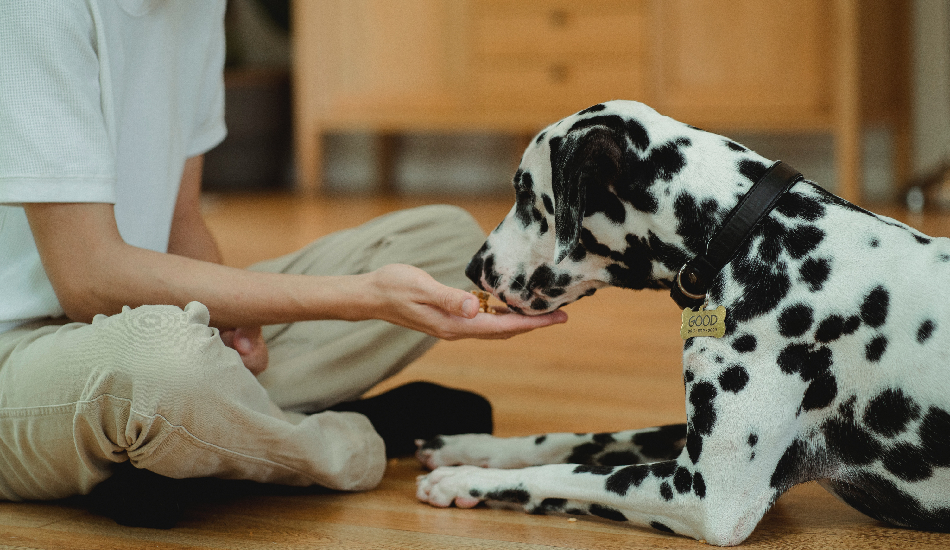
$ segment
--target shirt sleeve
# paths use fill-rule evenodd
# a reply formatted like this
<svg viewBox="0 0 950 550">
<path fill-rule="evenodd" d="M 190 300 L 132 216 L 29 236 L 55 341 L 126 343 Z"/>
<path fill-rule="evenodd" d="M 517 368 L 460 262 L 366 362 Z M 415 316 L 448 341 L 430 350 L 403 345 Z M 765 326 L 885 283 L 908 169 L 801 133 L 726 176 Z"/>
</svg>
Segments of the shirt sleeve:
<svg viewBox="0 0 950 550">
<path fill-rule="evenodd" d="M 102 83 L 109 75 L 99 57 L 106 45 L 98 29 L 100 23 L 96 6 L 81 0 L 32 0 L 28 2 L 0 2 L 0 49 L 4 59 L 0 66 L 0 150 L 0 203 L 51 202 L 115 202 L 115 160 L 113 134 L 103 113 L 109 98 L 104 96 Z"/>
<path fill-rule="evenodd" d="M 194 115 L 195 127 L 187 146 L 187 155 L 190 157 L 205 153 L 223 141 L 227 133 L 225 122 L 225 97 L 224 68 L 226 52 L 225 42 L 223 2 L 222 10 L 215 15 L 215 32 L 207 33 L 208 45 L 203 50 L 201 79 L 198 91 L 197 111 Z"/>
</svg>

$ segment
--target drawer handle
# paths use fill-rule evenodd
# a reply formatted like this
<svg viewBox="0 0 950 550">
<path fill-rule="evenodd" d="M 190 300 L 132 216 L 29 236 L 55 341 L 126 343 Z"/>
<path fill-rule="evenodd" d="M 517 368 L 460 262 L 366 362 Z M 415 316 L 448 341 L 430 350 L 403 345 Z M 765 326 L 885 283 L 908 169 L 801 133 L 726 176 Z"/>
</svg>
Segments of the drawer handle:
<svg viewBox="0 0 950 550">
<path fill-rule="evenodd" d="M 564 63 L 555 63 L 549 66 L 548 71 L 549 77 L 552 82 L 558 84 L 564 84 L 569 80 L 570 72 L 568 66 Z"/>
<path fill-rule="evenodd" d="M 549 15 L 549 20 L 552 27 L 559 28 L 564 28 L 569 24 L 570 20 L 570 13 L 565 10 L 552 10 Z"/>
</svg>

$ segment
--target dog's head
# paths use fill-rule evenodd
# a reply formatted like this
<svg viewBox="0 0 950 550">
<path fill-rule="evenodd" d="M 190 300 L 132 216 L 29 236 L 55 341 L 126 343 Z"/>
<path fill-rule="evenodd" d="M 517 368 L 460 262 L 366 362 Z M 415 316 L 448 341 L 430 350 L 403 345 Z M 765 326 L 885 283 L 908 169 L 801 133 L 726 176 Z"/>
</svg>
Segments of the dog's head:
<svg viewBox="0 0 950 550">
<path fill-rule="evenodd" d="M 589 108 L 547 127 L 528 146 L 513 180 L 517 200 L 512 209 L 471 261 L 465 273 L 481 288 L 494 294 L 513 310 L 527 315 L 549 312 L 609 285 L 635 289 L 667 287 L 675 272 L 692 255 L 701 251 L 707 235 L 729 209 L 720 205 L 735 201 L 735 186 L 705 185 L 718 179 L 743 179 L 735 160 L 738 153 L 753 154 L 738 144 L 660 115 L 647 106 L 631 101 L 614 101 Z M 724 163 L 712 161 L 719 152 L 734 160 Z"/>
</svg>

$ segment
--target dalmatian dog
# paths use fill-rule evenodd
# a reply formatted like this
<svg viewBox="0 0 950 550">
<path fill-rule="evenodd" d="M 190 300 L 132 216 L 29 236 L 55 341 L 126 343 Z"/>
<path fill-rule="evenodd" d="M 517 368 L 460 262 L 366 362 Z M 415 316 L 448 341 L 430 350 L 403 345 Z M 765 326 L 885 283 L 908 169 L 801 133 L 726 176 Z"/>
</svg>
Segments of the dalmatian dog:
<svg viewBox="0 0 950 550">
<path fill-rule="evenodd" d="M 779 496 L 796 484 L 813 480 L 862 513 L 890 524 L 921 530 L 950 531 L 950 239 L 929 237 L 905 225 L 855 206 L 800 178 L 785 189 L 712 278 L 700 309 L 726 308 L 723 337 L 697 336 L 684 341 L 683 362 L 687 423 L 615 433 L 542 435 L 510 438 L 475 435 L 441 436 L 420 444 L 417 456 L 431 472 L 419 478 L 417 498 L 434 506 L 469 508 L 481 502 L 542 514 L 592 515 L 727 546 L 742 543 Z M 589 107 L 544 129 L 529 146 L 514 177 L 516 204 L 471 261 L 466 274 L 515 312 L 530 315 L 552 311 L 606 286 L 667 290 L 678 285 L 681 267 L 702 253 L 732 211 L 775 164 L 738 143 L 667 118 L 639 102 L 615 101 Z"/>
</svg>

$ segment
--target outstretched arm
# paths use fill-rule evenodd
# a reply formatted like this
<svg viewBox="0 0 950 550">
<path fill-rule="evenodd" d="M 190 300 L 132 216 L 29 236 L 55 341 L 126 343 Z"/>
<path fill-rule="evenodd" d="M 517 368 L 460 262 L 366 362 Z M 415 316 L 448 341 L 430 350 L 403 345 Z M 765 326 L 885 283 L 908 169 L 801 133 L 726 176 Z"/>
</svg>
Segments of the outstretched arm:
<svg viewBox="0 0 950 550">
<path fill-rule="evenodd" d="M 478 314 L 478 299 L 465 291 L 443 286 L 423 271 L 407 265 L 390 265 L 366 274 L 322 277 L 252 272 L 193 258 L 196 241 L 178 240 L 178 231 L 170 243 L 170 255 L 130 246 L 119 235 L 112 205 L 100 203 L 33 203 L 24 205 L 45 270 L 68 317 L 88 323 L 96 313 L 115 314 L 125 305 L 162 304 L 184 305 L 197 299 L 210 309 L 213 323 L 220 327 L 241 327 L 319 319 L 361 320 L 381 319 L 444 339 L 474 338 L 504 338 L 567 320 L 563 311 L 540 317 Z"/>
</svg>

